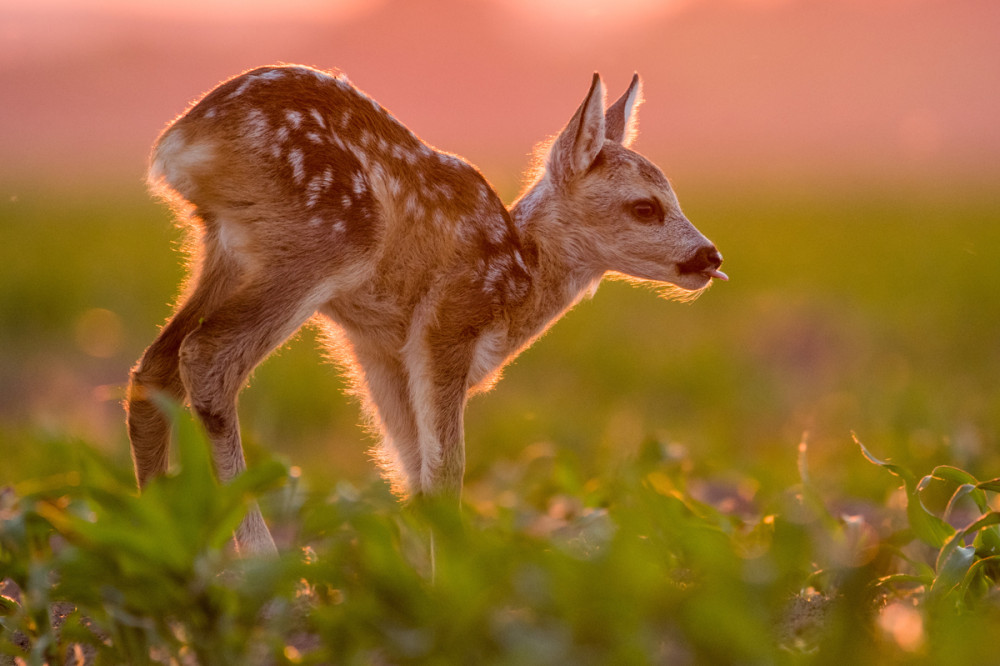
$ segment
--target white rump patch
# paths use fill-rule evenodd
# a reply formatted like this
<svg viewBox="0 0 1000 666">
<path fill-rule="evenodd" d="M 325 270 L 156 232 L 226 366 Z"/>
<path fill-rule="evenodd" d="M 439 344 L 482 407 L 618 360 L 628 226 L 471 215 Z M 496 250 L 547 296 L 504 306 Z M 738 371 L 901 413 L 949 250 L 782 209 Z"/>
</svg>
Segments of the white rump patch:
<svg viewBox="0 0 1000 666">
<path fill-rule="evenodd" d="M 189 197 L 194 186 L 192 171 L 205 170 L 215 158 L 215 145 L 207 141 L 188 144 L 183 132 L 175 129 L 166 133 L 155 149 L 154 156 L 148 176 L 149 185 L 158 189 L 164 182 L 185 197 Z"/>
</svg>

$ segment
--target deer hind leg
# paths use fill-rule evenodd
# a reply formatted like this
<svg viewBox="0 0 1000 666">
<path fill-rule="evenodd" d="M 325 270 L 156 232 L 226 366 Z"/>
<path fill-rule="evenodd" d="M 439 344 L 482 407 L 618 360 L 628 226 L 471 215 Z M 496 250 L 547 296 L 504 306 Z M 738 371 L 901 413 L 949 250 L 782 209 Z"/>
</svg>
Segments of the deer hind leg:
<svg viewBox="0 0 1000 666">
<path fill-rule="evenodd" d="M 230 258 L 210 244 L 204 253 L 202 270 L 194 277 L 195 286 L 131 371 L 126 403 L 127 425 L 137 481 L 140 488 L 144 487 L 151 477 L 166 472 L 169 452 L 170 422 L 153 400 L 157 394 L 179 403 L 184 401 L 185 391 L 179 375 L 179 351 L 183 341 L 199 324 L 199 320 L 235 290 L 240 275 Z"/>
<path fill-rule="evenodd" d="M 186 337 L 180 347 L 180 374 L 193 408 L 203 423 L 211 442 L 214 465 L 220 481 L 226 483 L 246 469 L 239 429 L 236 403 L 238 394 L 251 371 L 274 349 L 294 333 L 314 312 L 318 304 L 324 299 L 316 287 L 318 282 L 290 271 L 264 269 L 259 273 L 267 279 L 247 285 L 205 316 L 200 326 Z M 236 531 L 237 547 L 244 553 L 270 554 L 277 551 L 257 506 L 252 505 Z"/>
</svg>

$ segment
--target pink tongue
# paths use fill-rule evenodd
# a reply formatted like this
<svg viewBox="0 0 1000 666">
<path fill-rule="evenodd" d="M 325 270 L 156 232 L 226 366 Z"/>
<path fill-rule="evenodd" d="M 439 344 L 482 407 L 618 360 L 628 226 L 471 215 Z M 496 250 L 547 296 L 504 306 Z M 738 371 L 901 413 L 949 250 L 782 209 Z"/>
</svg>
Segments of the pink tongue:
<svg viewBox="0 0 1000 666">
<path fill-rule="evenodd" d="M 718 279 L 724 281 L 728 281 L 729 277 L 724 273 L 716 269 L 712 269 L 703 272 L 703 274 L 709 277 Z"/>
</svg>

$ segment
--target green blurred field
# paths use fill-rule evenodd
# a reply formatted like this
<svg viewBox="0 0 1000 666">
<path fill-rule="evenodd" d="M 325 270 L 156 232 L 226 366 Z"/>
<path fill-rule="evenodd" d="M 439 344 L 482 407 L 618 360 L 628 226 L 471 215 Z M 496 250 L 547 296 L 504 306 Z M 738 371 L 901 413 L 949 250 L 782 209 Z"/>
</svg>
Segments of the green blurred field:
<svg viewBox="0 0 1000 666">
<path fill-rule="evenodd" d="M 464 528 L 452 515 L 402 511 L 375 478 L 357 411 L 308 329 L 258 369 L 240 402 L 251 471 L 241 481 L 257 492 L 284 554 L 279 561 L 232 563 L 222 554 L 245 499 L 238 483 L 217 490 L 190 420 L 182 421 L 184 470 L 134 497 L 120 401 L 128 370 L 168 314 L 182 276 L 179 232 L 140 188 L 71 193 L 23 185 L 0 201 L 0 454 L 0 579 L 16 582 L 22 595 L 0 588 L 0 661 L 31 646 L 51 659 L 73 639 L 105 651 L 105 664 L 194 650 L 202 663 L 245 663 L 252 643 L 267 643 L 278 663 L 384 663 L 393 656 L 401 663 L 981 663 L 994 653 L 1000 544 L 999 481 L 981 484 L 960 469 L 945 469 L 918 494 L 914 482 L 937 465 L 955 465 L 981 479 L 1000 478 L 999 297 L 1000 202 L 989 190 L 817 188 L 785 192 L 681 190 L 687 215 L 722 248 L 731 282 L 716 285 L 694 303 L 667 302 L 651 290 L 608 282 L 517 361 L 492 393 L 473 399 L 466 418 L 469 461 Z M 76 628 L 56 640 L 49 628 L 49 601 L 69 602 L 113 635 L 110 643 Z M 901 482 L 860 455 L 852 431 L 878 459 L 890 458 L 913 473 L 908 494 L 896 492 Z M 425 572 L 427 529 L 437 534 L 438 574 L 431 582 Z M 278 603 L 275 622 L 261 622 L 256 613 L 263 603 Z M 266 451 L 301 469 L 290 475 Z M 950 537 L 979 516 L 966 539 Z M 799 463 L 807 460 L 810 480 L 801 484 Z M 804 436 L 809 456 L 797 457 Z"/>
<path fill-rule="evenodd" d="M 682 445 L 707 472 L 756 478 L 763 493 L 795 483 L 794 447 L 807 430 L 820 483 L 837 495 L 866 497 L 876 472 L 859 462 L 850 435 L 853 430 L 878 453 L 922 467 L 950 461 L 986 478 L 1000 471 L 1000 344 L 1000 261 L 1000 202 L 994 192 L 909 188 L 881 190 L 832 186 L 791 192 L 699 189 L 679 193 L 687 215 L 721 247 L 732 282 L 717 284 L 693 304 L 660 300 L 654 291 L 608 281 L 516 362 L 493 392 L 473 399 L 466 417 L 470 483 L 488 474 L 497 462 L 517 459 L 528 446 L 544 444 L 578 458 L 583 471 L 597 471 L 635 454 L 649 438 Z M 46 441 L 78 437 L 127 460 L 120 399 L 127 371 L 167 316 L 182 275 L 179 235 L 166 209 L 149 200 L 140 186 L 69 193 L 27 185 L 9 189 L 0 205 L 4 240 L 0 262 L 0 428 L 4 454 L 0 484 L 59 469 L 65 462 L 46 453 Z M 344 396 L 335 368 L 323 362 L 308 329 L 258 369 L 240 403 L 248 447 L 265 446 L 304 470 L 305 478 L 318 485 L 372 476 L 356 405 Z"/>
</svg>

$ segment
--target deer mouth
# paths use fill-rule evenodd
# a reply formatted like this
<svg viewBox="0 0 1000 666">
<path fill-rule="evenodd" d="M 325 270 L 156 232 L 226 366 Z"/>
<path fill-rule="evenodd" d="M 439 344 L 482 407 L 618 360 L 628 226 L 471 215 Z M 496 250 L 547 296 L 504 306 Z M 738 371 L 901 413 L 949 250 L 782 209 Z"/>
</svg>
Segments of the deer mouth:
<svg viewBox="0 0 1000 666">
<path fill-rule="evenodd" d="M 717 279 L 724 281 L 728 281 L 729 279 L 728 275 L 721 271 L 717 269 L 710 269 L 699 272 L 700 274 L 712 279 L 712 278 Z"/>
<path fill-rule="evenodd" d="M 729 277 L 719 269 L 723 261 L 722 255 L 717 250 L 714 245 L 708 245 L 700 248 L 688 259 L 678 264 L 678 271 L 683 276 L 702 276 L 708 280 L 715 279 L 728 281 Z"/>
</svg>

